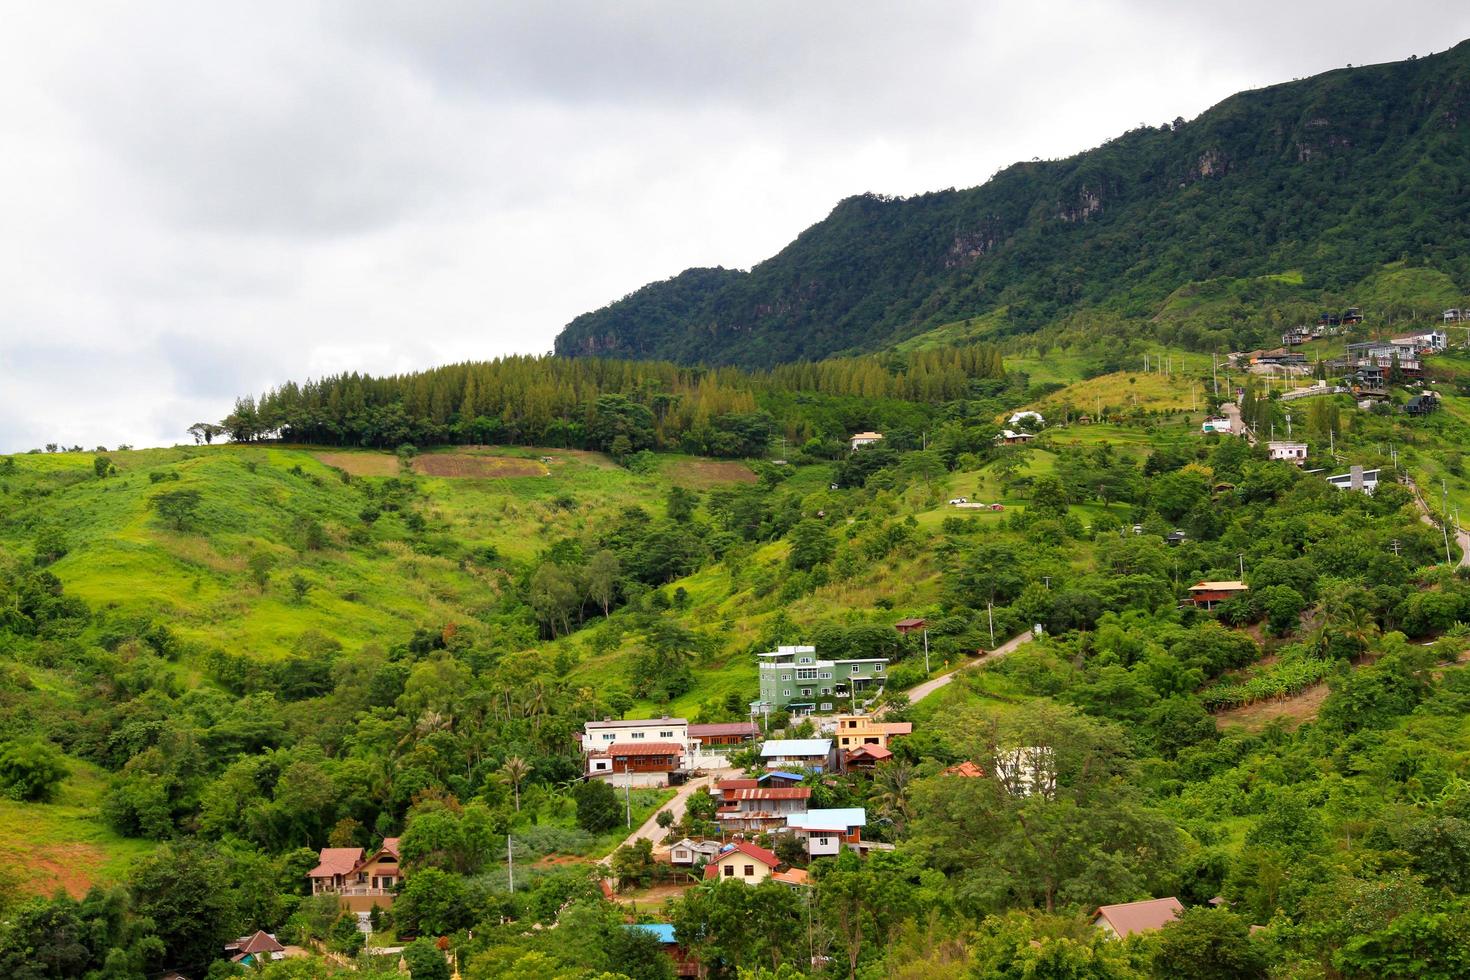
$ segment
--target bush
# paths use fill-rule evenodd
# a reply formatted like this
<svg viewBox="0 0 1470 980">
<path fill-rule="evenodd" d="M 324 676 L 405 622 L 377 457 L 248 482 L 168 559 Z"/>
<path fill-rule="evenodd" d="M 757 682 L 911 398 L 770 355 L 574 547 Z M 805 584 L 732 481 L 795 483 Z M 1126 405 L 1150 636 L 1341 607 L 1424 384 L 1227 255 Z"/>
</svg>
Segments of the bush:
<svg viewBox="0 0 1470 980">
<path fill-rule="evenodd" d="M 12 799 L 30 802 L 44 802 L 53 799 L 57 787 L 67 774 L 64 757 L 60 751 L 49 743 L 36 739 L 26 739 L 0 744 L 0 791 Z"/>
</svg>

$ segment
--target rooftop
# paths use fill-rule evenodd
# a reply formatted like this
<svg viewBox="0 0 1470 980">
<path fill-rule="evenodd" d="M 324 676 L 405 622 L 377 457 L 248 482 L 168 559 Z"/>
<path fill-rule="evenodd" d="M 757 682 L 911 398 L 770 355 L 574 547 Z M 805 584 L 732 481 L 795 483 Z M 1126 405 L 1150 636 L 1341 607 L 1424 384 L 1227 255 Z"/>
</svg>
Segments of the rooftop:
<svg viewBox="0 0 1470 980">
<path fill-rule="evenodd" d="M 641 756 L 664 755 L 681 755 L 685 749 L 677 743 L 663 742 L 640 743 L 630 742 L 628 743 L 616 743 L 605 750 L 605 754 L 613 756 Z"/>
<path fill-rule="evenodd" d="M 866 826 L 866 813 L 864 808 L 835 808 L 833 809 L 814 809 L 802 814 L 792 814 L 787 819 L 787 826 L 791 828 L 810 831 L 837 831 L 846 832 L 849 828 Z"/>
<path fill-rule="evenodd" d="M 1175 919 L 1184 908 L 1177 898 L 1170 897 L 1099 907 L 1096 919 L 1106 921 L 1121 938 L 1135 933 L 1157 930 Z"/>
<path fill-rule="evenodd" d="M 634 930 L 641 930 L 651 934 L 659 943 L 667 945 L 673 945 L 677 943 L 674 925 L 663 923 L 650 923 L 648 924 L 629 924 L 624 926 L 625 929 Z"/>
<path fill-rule="evenodd" d="M 1202 581 L 1190 587 L 1188 591 L 1192 592 L 1199 591 L 1244 591 L 1249 589 L 1244 582 L 1236 580 L 1227 580 L 1223 581 Z"/>
<path fill-rule="evenodd" d="M 732 723 L 721 723 L 699 724 L 690 725 L 688 730 L 691 737 L 714 737 L 740 735 L 749 735 L 754 736 L 759 734 L 759 727 L 752 722 L 734 722 Z"/>
<path fill-rule="evenodd" d="M 831 739 L 778 739 L 765 742 L 761 752 L 761 758 L 767 758 L 789 756 L 824 756 L 831 750 Z"/>
<path fill-rule="evenodd" d="M 625 728 L 637 727 L 662 723 L 674 725 L 688 725 L 687 720 L 682 718 L 674 718 L 665 717 L 657 719 L 604 719 L 600 721 L 587 721 L 585 728 L 590 729 Z"/>
</svg>

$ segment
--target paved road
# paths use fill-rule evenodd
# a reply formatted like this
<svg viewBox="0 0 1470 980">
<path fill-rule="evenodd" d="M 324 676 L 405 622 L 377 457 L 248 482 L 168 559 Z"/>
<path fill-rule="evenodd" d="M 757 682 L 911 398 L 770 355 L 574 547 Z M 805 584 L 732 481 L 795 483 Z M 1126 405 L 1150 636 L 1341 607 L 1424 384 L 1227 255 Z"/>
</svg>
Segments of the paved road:
<svg viewBox="0 0 1470 980">
<path fill-rule="evenodd" d="M 1440 526 L 1436 517 L 1429 507 L 1418 487 L 1410 480 L 1406 479 L 1405 482 L 1414 495 L 1415 502 L 1421 514 L 1421 520 L 1437 529 Z M 1454 535 L 1462 553 L 1457 567 L 1470 568 L 1470 532 L 1457 528 L 1452 528 Z"/>
<path fill-rule="evenodd" d="M 1238 405 L 1233 402 L 1221 403 L 1220 409 L 1221 413 L 1230 420 L 1232 434 L 1245 437 L 1250 445 L 1254 445 L 1256 440 L 1253 433 L 1244 427 Z"/>
<path fill-rule="evenodd" d="M 689 781 L 677 789 L 675 796 L 651 815 L 621 843 L 628 846 L 640 838 L 646 838 L 656 843 L 664 836 L 665 831 L 657 825 L 657 814 L 667 811 L 673 812 L 675 823 L 684 816 L 688 797 L 700 788 L 712 785 L 716 779 L 723 778 L 723 774 L 703 776 Z M 598 862 L 605 865 L 610 863 L 611 853 Z"/>
<path fill-rule="evenodd" d="M 953 670 L 917 685 L 908 692 L 910 704 L 917 703 L 935 691 L 949 684 L 957 674 L 983 663 L 987 663 L 1003 657 L 1033 639 L 1033 634 L 1028 631 L 1011 639 L 985 656 L 981 656 L 962 664 Z"/>
</svg>

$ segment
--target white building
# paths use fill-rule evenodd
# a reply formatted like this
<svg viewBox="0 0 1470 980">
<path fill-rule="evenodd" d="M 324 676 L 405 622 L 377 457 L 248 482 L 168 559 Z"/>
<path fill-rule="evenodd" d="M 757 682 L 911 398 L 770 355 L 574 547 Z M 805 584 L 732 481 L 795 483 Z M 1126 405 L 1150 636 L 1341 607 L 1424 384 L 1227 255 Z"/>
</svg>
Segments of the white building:
<svg viewBox="0 0 1470 980">
<path fill-rule="evenodd" d="M 1307 455 L 1307 444 L 1298 442 L 1284 441 L 1271 441 L 1267 443 L 1270 460 L 1287 461 L 1299 466 L 1304 465 Z"/>
<path fill-rule="evenodd" d="M 1208 418 L 1202 423 L 1201 430 L 1204 433 L 1212 433 L 1231 434 L 1232 430 L 1232 422 L 1229 417 L 1221 416 Z"/>
<path fill-rule="evenodd" d="M 855 434 L 850 437 L 850 445 L 852 450 L 855 451 L 861 448 L 875 444 L 884 438 L 881 433 L 868 431 Z"/>
<path fill-rule="evenodd" d="M 1392 343 L 1395 347 L 1406 348 L 1412 351 L 1443 352 L 1448 347 L 1448 334 L 1440 329 L 1425 332 L 1393 338 Z"/>
<path fill-rule="evenodd" d="M 1334 475 L 1326 477 L 1328 483 L 1339 489 L 1361 492 L 1371 495 L 1376 491 L 1380 476 L 1380 469 L 1365 470 L 1360 466 L 1352 466 L 1349 473 Z"/>
<path fill-rule="evenodd" d="M 808 853 L 812 857 L 834 856 L 840 853 L 844 845 L 860 843 L 861 831 L 867 822 L 864 808 L 811 809 L 805 813 L 787 817 L 786 829 L 805 841 Z"/>
<path fill-rule="evenodd" d="M 611 752 L 614 746 L 633 746 L 656 743 L 676 745 L 685 757 L 696 750 L 689 734 L 687 719 L 663 717 L 658 719 L 607 719 L 586 722 L 581 739 L 581 749 L 587 760 L 587 775 L 609 774 L 613 772 L 613 760 Z"/>
<path fill-rule="evenodd" d="M 778 739 L 765 742 L 761 751 L 761 761 L 767 769 L 779 769 L 802 768 L 824 770 L 831 767 L 833 752 L 833 744 L 831 739 Z"/>
<path fill-rule="evenodd" d="M 1038 793 L 1049 797 L 1054 792 L 1056 779 L 1055 752 L 1048 746 L 1022 746 L 1006 750 L 997 750 L 994 761 L 995 776 L 1012 796 L 1027 796 Z"/>
</svg>

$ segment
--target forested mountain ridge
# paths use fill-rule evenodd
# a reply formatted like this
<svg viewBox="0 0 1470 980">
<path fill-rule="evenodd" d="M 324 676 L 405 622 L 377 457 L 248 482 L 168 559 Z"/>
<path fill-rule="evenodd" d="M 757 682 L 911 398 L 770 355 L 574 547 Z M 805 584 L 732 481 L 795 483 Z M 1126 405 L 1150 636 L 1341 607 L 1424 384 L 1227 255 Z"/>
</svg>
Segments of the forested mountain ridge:
<svg viewBox="0 0 1470 980">
<path fill-rule="evenodd" d="M 1470 277 L 1463 232 L 1470 214 L 1470 128 L 1470 48 L 1470 41 L 1433 57 L 1335 71 L 1233 96 L 1191 121 L 1141 128 L 1065 160 L 1016 163 L 979 187 L 930 193 L 904 199 L 868 194 L 847 199 L 775 256 L 746 271 L 693 268 L 573 320 L 556 339 L 556 353 L 759 366 L 847 351 L 879 349 L 941 323 L 1007 308 L 996 335 L 1029 333 L 1076 309 L 1097 309 L 1137 319 L 1140 331 L 1172 291 L 1190 282 L 1300 270 L 1308 285 L 1330 294 L 1388 263 L 1402 260 L 1446 272 L 1463 288 Z"/>
</svg>

